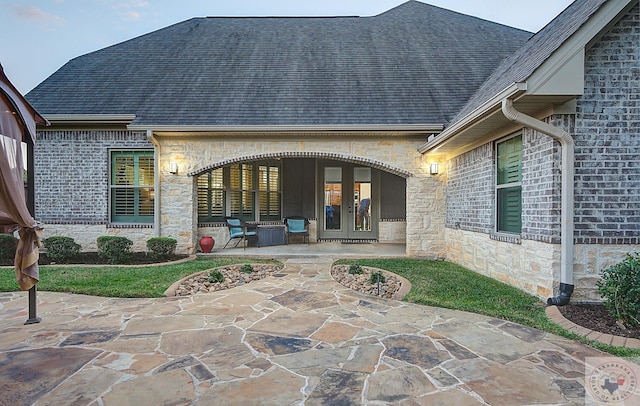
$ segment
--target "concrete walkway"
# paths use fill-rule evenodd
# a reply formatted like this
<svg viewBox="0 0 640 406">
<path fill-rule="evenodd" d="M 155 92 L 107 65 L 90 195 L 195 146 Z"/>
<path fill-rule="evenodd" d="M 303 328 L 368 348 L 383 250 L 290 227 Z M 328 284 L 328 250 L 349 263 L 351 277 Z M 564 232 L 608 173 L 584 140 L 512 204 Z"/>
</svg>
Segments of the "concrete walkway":
<svg viewBox="0 0 640 406">
<path fill-rule="evenodd" d="M 527 327 L 479 315 L 368 297 L 339 285 L 330 277 L 331 256 L 285 258 L 285 267 L 278 275 L 234 289 L 189 297 L 150 299 L 116 299 L 47 292 L 38 292 L 40 323 L 27 326 L 27 293 L 0 293 L 0 405 L 269 405 L 486 405 L 565 405 L 584 404 L 585 357 L 605 357 L 594 349 Z"/>
</svg>

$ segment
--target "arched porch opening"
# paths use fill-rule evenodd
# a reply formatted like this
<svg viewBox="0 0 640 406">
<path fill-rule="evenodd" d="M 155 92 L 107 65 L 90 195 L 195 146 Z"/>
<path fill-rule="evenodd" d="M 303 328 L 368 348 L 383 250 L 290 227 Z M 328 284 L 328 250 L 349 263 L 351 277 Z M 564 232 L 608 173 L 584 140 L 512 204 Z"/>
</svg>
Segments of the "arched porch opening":
<svg viewBox="0 0 640 406">
<path fill-rule="evenodd" d="M 369 240 L 384 242 L 406 242 L 406 179 L 412 174 L 378 161 L 338 154 L 281 152 L 276 154 L 268 154 L 239 157 L 212 164 L 189 173 L 194 179 L 197 196 L 198 228 L 221 227 L 226 216 L 238 217 L 250 223 L 261 224 L 281 223 L 283 218 L 290 216 L 303 216 L 311 220 L 311 241 Z"/>
</svg>

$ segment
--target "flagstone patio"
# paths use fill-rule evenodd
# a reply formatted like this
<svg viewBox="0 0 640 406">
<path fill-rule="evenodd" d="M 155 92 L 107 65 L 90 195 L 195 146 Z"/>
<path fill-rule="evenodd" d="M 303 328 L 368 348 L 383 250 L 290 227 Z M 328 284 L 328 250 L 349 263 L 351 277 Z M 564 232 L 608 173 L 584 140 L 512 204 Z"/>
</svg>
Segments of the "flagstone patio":
<svg viewBox="0 0 640 406">
<path fill-rule="evenodd" d="M 40 324 L 23 325 L 27 315 L 27 292 L 0 293 L 0 405 L 198 405 L 375 404 L 424 405 L 477 404 L 504 405 L 581 404 L 584 400 L 585 357 L 606 356 L 591 348 L 544 332 L 486 316 L 371 297 L 353 291 L 333 281 L 330 275 L 331 257 L 284 259 L 285 266 L 278 277 L 271 277 L 229 290 L 192 296 L 151 299 L 117 299 L 48 292 L 38 292 Z"/>
</svg>

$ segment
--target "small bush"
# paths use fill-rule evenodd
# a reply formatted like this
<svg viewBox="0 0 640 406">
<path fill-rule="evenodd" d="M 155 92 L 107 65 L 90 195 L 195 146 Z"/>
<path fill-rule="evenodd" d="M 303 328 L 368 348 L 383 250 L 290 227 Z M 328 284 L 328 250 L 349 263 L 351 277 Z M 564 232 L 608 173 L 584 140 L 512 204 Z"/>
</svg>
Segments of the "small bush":
<svg viewBox="0 0 640 406">
<path fill-rule="evenodd" d="M 253 273 L 254 271 L 254 270 L 251 264 L 245 264 L 241 266 L 241 272 L 246 273 Z"/>
<path fill-rule="evenodd" d="M 601 271 L 601 280 L 597 282 L 598 289 L 601 295 L 605 300 L 603 304 L 612 314 L 616 319 L 620 321 L 628 328 L 634 328 L 640 326 L 640 254 L 628 254 L 623 261 Z"/>
<path fill-rule="evenodd" d="M 52 236 L 43 240 L 43 244 L 47 251 L 47 256 L 51 261 L 59 263 L 65 263 L 79 254 L 81 246 L 75 242 L 73 238 L 61 236 Z"/>
<path fill-rule="evenodd" d="M 364 271 L 363 270 L 361 266 L 357 264 L 351 264 L 349 268 L 349 274 L 363 274 Z"/>
<path fill-rule="evenodd" d="M 222 283 L 224 280 L 224 275 L 221 271 L 217 270 L 214 270 L 209 273 L 209 277 L 208 279 L 210 283 Z"/>
<path fill-rule="evenodd" d="M 380 282 L 381 283 L 385 283 L 386 281 L 385 275 L 380 272 L 372 272 L 370 275 L 369 282 L 372 284 L 377 284 L 378 282 L 378 277 Z"/>
<path fill-rule="evenodd" d="M 166 237 L 155 237 L 147 240 L 146 244 L 147 250 L 150 256 L 155 259 L 167 259 L 171 257 L 175 254 L 175 250 L 177 245 L 177 240 L 172 238 Z"/>
<path fill-rule="evenodd" d="M 125 237 L 113 236 L 100 236 L 97 240 L 98 255 L 109 263 L 113 264 L 124 263 L 132 257 L 131 247 L 133 243 L 131 240 Z"/>
<path fill-rule="evenodd" d="M 15 257 L 18 241 L 13 235 L 9 234 L 0 234 L 0 259 L 7 261 L 12 261 Z"/>
</svg>

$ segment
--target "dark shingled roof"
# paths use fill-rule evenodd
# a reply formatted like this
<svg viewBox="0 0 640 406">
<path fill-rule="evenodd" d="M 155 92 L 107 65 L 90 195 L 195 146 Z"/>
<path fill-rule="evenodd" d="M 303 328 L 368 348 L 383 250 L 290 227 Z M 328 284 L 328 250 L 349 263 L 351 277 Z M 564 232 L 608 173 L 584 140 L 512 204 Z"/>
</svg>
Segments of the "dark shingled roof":
<svg viewBox="0 0 640 406">
<path fill-rule="evenodd" d="M 458 113 L 452 122 L 458 121 L 512 84 L 526 81 L 564 42 L 589 20 L 589 18 L 608 0 L 577 0 L 568 7 L 557 17 L 535 35 L 523 46 L 501 64 L 485 82 L 478 91 Z"/>
<path fill-rule="evenodd" d="M 446 124 L 458 112 L 498 65 L 527 41 L 531 33 L 415 1 L 410 1 L 375 17 L 291 18 L 194 18 L 71 60 L 27 95 L 27 99 L 43 114 L 136 114 L 135 125 L 326 125 L 349 124 Z"/>
</svg>

